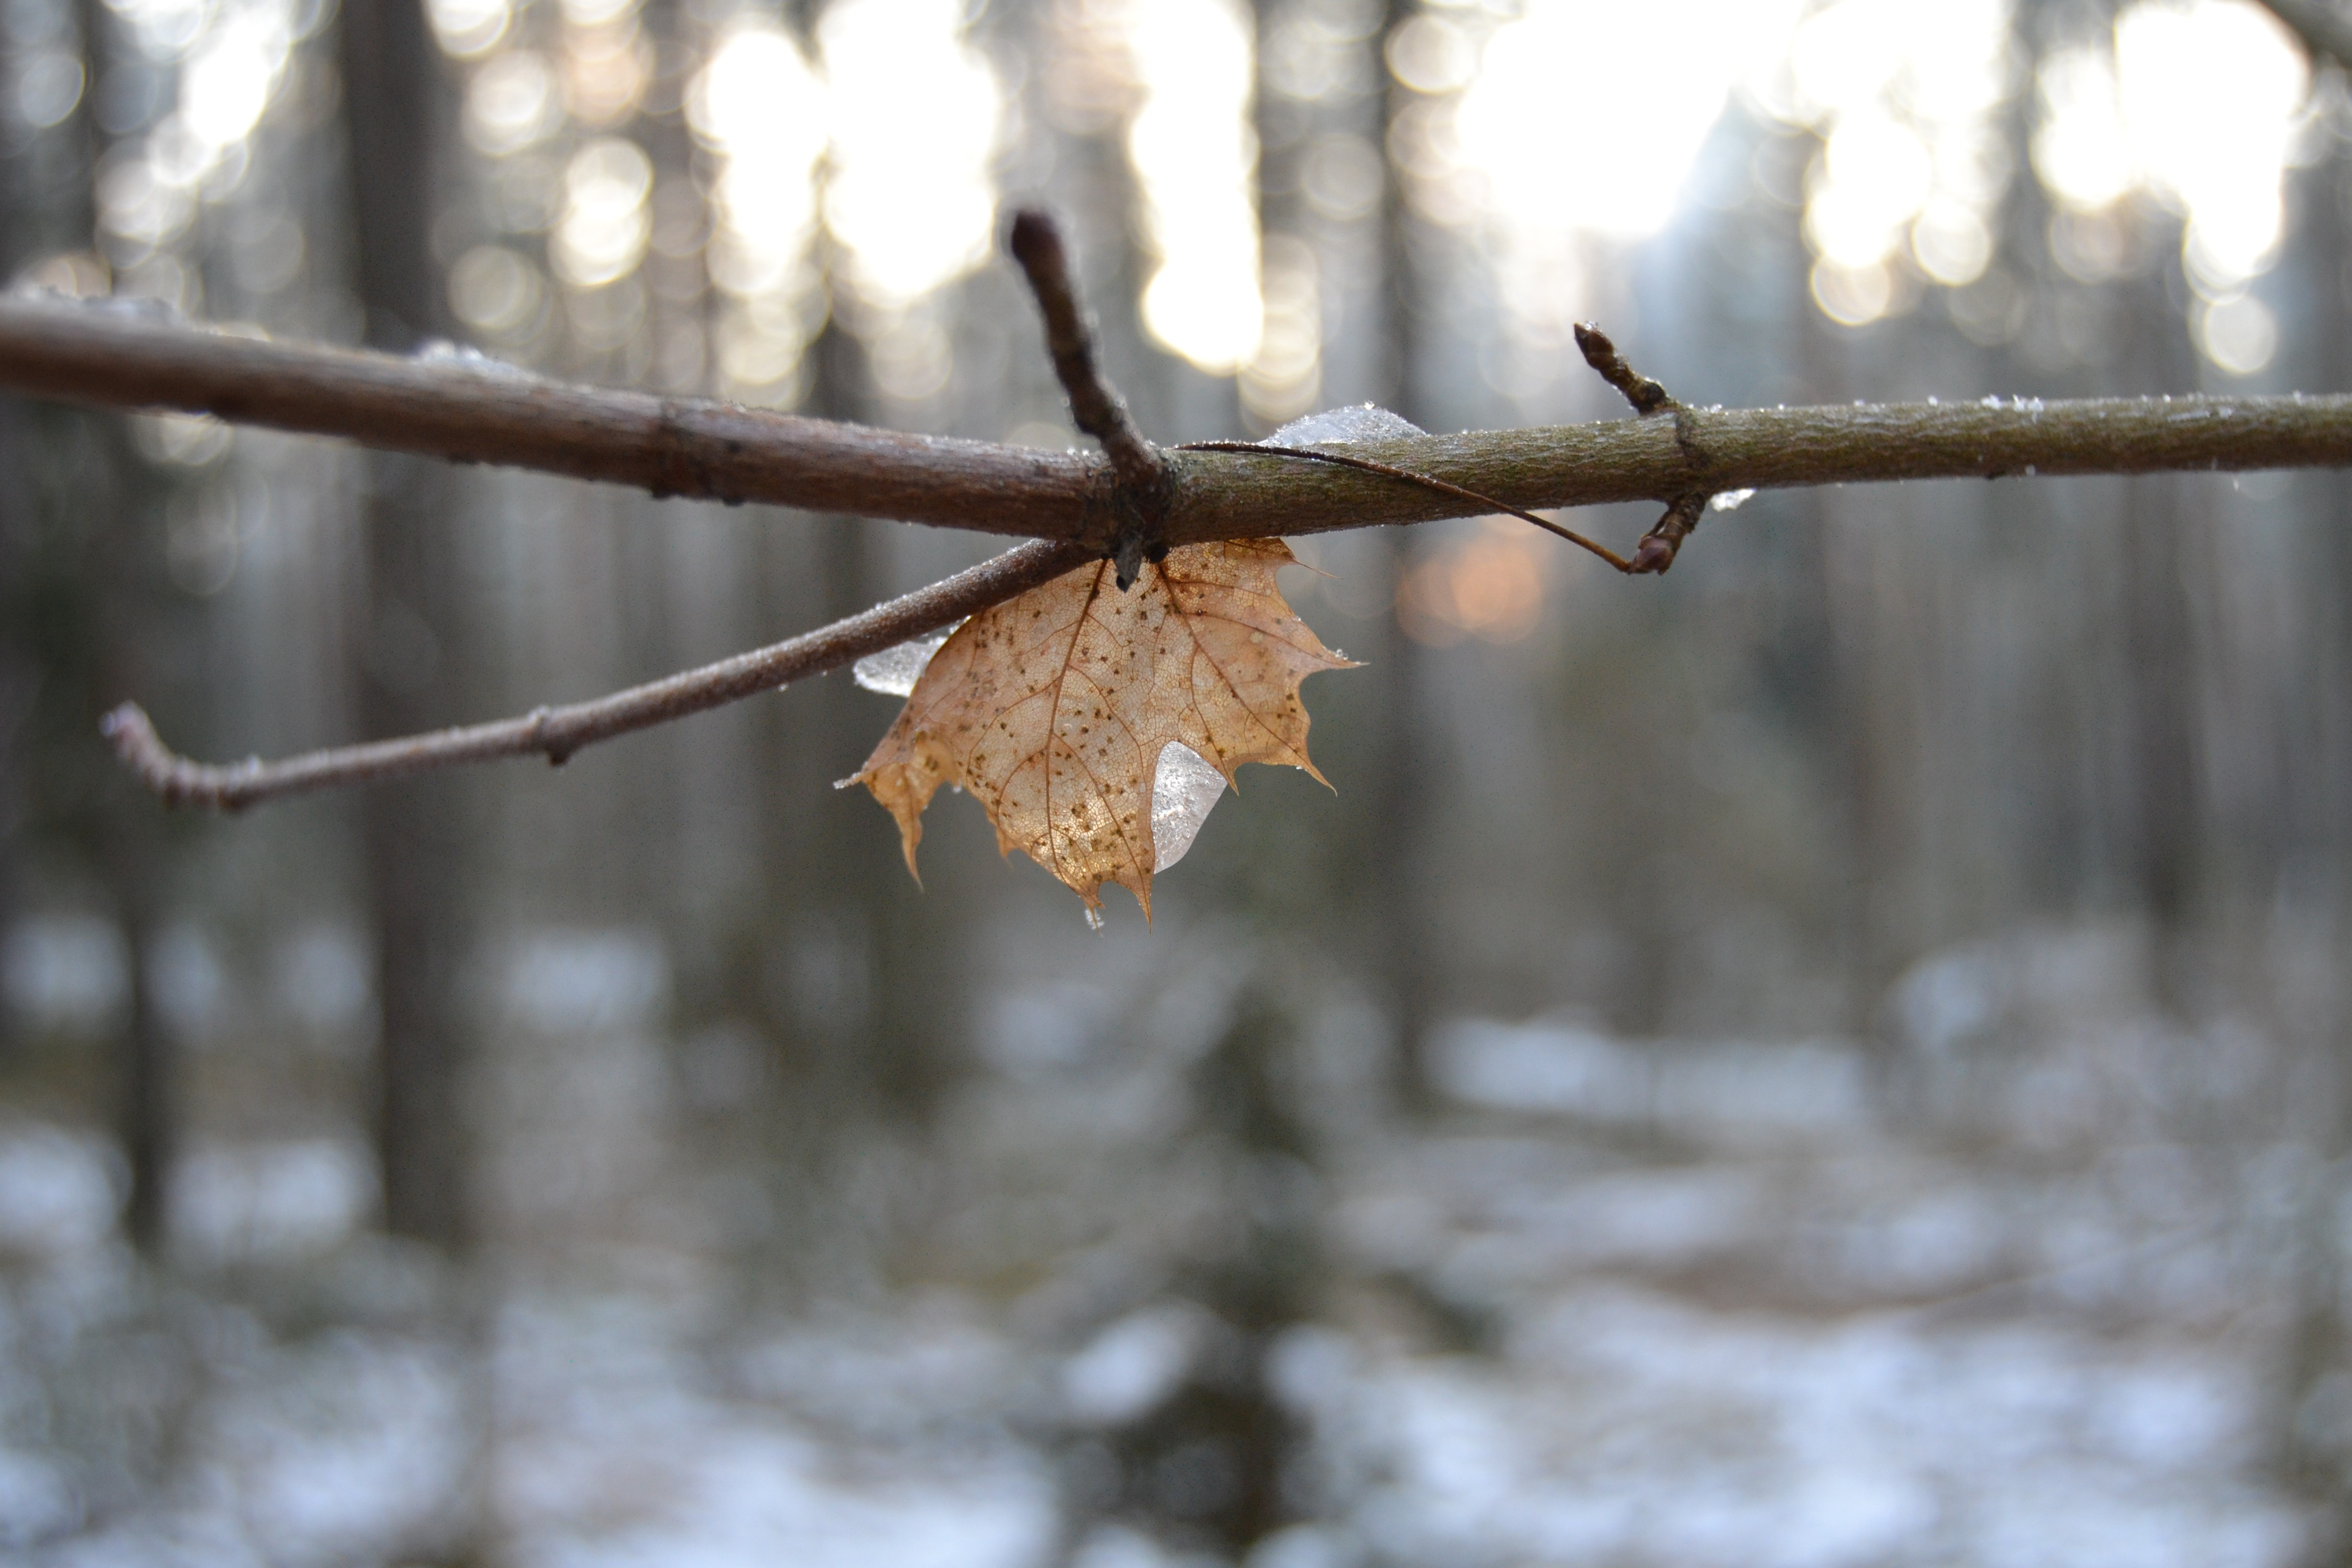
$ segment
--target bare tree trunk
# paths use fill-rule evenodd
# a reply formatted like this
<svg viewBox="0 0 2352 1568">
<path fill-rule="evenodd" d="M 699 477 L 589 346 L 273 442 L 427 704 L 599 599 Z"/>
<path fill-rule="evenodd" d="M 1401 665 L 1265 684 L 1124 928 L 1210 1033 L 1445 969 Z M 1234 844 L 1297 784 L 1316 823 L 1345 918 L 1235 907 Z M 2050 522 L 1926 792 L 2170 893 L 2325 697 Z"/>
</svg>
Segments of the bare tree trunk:
<svg viewBox="0 0 2352 1568">
<path fill-rule="evenodd" d="M 106 882 L 124 942 L 126 1005 L 117 1050 L 115 1122 L 130 1173 L 123 1224 L 134 1245 L 151 1257 L 160 1256 L 168 1239 L 168 1194 L 178 1114 L 173 1054 L 154 1002 L 151 975 L 164 836 L 150 804 L 137 795 L 110 790 L 99 812 L 98 868 Z M 104 702 L 152 686 L 142 646 L 153 633 L 161 589 L 153 580 L 154 551 L 140 525 L 143 498 L 135 482 L 110 484 L 89 566 L 100 641 L 92 695 Z M 95 0 L 84 0 L 75 7 L 92 91 L 86 92 L 77 116 L 88 170 L 96 170 L 105 137 L 93 114 L 94 85 L 128 48 L 121 46 L 112 13 Z M 64 218 L 82 244 L 91 243 L 95 220 L 84 177 Z M 117 473 L 135 474 L 120 421 L 109 419 L 101 439 L 116 458 Z"/>
<path fill-rule="evenodd" d="M 460 1091 L 462 1049 L 454 994 L 465 910 L 457 884 L 463 829 L 457 792 L 445 781 L 402 783 L 369 793 L 361 803 L 364 851 L 373 901 L 381 1027 L 375 1127 L 386 1226 L 393 1232 L 454 1249 L 467 1239 L 467 1163 Z M 348 0 L 339 24 L 360 297 L 371 345 L 406 352 L 443 320 L 436 270 L 429 250 L 436 160 L 430 128 L 440 121 L 439 66 L 418 0 Z M 456 709 L 460 646 L 454 570 L 456 483 L 441 465 L 376 455 L 365 459 L 366 611 L 359 625 L 359 711 L 367 734 L 395 734 L 442 721 Z"/>
<path fill-rule="evenodd" d="M 2352 1145 L 2352 989 L 2339 981 L 2322 1037 L 2311 1043 L 2323 1056 L 2314 1079 L 2334 1093 L 2320 1131 L 2328 1159 L 2307 1181 L 2296 1227 L 2292 1318 L 2285 1330 L 2274 1416 L 2279 1465 L 2288 1483 L 2317 1510 L 2305 1562 L 2340 1563 L 2352 1554 L 2352 1438 L 2329 1392 L 2341 1383 L 2347 1362 L 2346 1253 L 2339 1217 L 2345 1194 L 2344 1155 Z M 2305 810 L 2317 830 L 2308 847 L 2323 858 L 2324 896 L 2339 958 L 2352 959 L 2352 485 L 2342 473 L 2322 479 L 2324 500 L 2311 524 L 2311 601 L 2321 676 L 2311 710 L 2317 719 L 2315 810 Z M 2339 154 L 2309 174 L 2314 277 L 2336 279 L 2352 251 L 2352 160 Z M 2324 383 L 2340 386 L 2352 375 L 2352 333 L 2339 310 L 2319 311 Z M 2337 973 L 2352 973 L 2352 965 L 2339 961 Z"/>
<path fill-rule="evenodd" d="M 2199 695 L 2190 580 L 2206 555 L 2202 539 L 2209 521 L 2182 484 L 2158 484 L 2143 478 L 2128 481 L 2122 569 L 2125 648 L 2128 663 L 2129 769 L 2126 796 L 2132 887 L 2154 930 L 2155 982 L 2160 1003 L 2178 1013 L 2191 1005 L 2201 963 L 2187 930 L 2197 913 L 2205 868 Z M 2143 388 L 2193 384 L 2197 368 L 2165 285 L 2166 262 L 2134 289 L 2126 304 L 2137 353 L 2127 369 Z"/>
<path fill-rule="evenodd" d="M 1395 1037 L 1395 1091 L 1400 1107 L 1415 1113 L 1431 1108 L 1433 1092 L 1427 1050 L 1435 992 L 1437 924 L 1427 904 L 1432 892 L 1423 867 L 1437 771 L 1425 731 L 1432 717 L 1422 697 L 1428 660 L 1405 631 L 1401 602 L 1422 552 L 1416 531 L 1387 528 L 1379 533 L 1393 605 L 1371 672 L 1381 687 L 1379 768 L 1371 789 L 1379 930 L 1376 946 Z M 1415 225 L 1400 170 L 1384 155 L 1380 331 L 1387 345 L 1384 405 L 1424 426 L 1433 418 L 1423 404 L 1420 360 L 1420 290 L 1412 244 Z M 1408 94 L 1388 74 L 1382 47 L 1388 37 L 1420 10 L 1418 0 L 1389 0 L 1383 26 L 1368 43 L 1383 107 L 1377 142 L 1386 152 L 1388 125 Z"/>
<path fill-rule="evenodd" d="M 778 1229 L 773 1283 L 789 1307 L 829 1291 L 857 1290 L 883 1272 L 898 1214 L 888 1201 L 898 1173 L 894 1163 L 939 1100 L 955 952 L 938 901 L 909 882 L 892 832 L 863 792 L 835 792 L 827 784 L 856 773 L 887 725 L 890 708 L 839 671 L 776 705 L 764 858 L 769 894 L 751 939 L 758 951 L 736 969 L 755 994 L 735 1004 L 764 1017 L 780 1047 L 778 1100 L 771 1130 Z M 816 611 L 828 620 L 866 608 L 884 593 L 877 525 L 860 518 L 814 518 L 814 583 L 805 554 L 779 540 L 778 590 L 788 595 L 815 588 Z M 863 346 L 835 320 L 815 339 L 808 410 L 827 417 L 857 417 L 868 403 Z"/>
<path fill-rule="evenodd" d="M 0 938 L 11 929 L 22 898 L 19 858 L 32 808 L 31 721 L 41 677 L 32 631 L 31 545 L 37 522 L 30 476 L 32 408 L 16 399 L 0 399 Z M 40 210 L 26 154 L 0 158 L 0 211 L 26 215 Z M 14 225 L 0 232 L 0 278 L 13 277 L 31 257 L 31 238 Z M 0 1056 L 16 1047 L 16 1010 L 0 1005 Z"/>
</svg>

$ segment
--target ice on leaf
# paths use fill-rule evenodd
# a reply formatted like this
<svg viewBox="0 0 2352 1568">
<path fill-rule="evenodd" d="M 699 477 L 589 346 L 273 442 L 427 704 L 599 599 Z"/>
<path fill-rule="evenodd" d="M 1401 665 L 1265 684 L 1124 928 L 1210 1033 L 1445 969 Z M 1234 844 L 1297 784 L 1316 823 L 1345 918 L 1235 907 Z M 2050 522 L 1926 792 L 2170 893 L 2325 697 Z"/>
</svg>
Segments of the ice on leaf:
<svg viewBox="0 0 2352 1568">
<path fill-rule="evenodd" d="M 862 689 L 897 697 L 909 696 L 930 660 L 957 628 L 951 626 L 929 636 L 902 642 L 855 661 L 852 679 Z"/>
<path fill-rule="evenodd" d="M 1280 540 L 1255 539 L 1181 546 L 1144 567 L 1129 594 L 1112 585 L 1112 563 L 1096 561 L 974 616 L 946 643 L 921 675 L 898 719 L 856 777 L 898 820 L 909 868 L 914 867 L 924 810 L 940 785 L 961 785 L 989 815 L 1003 850 L 1022 849 L 1094 906 L 1106 881 L 1129 889 L 1149 916 L 1151 874 L 1166 863 L 1163 843 L 1182 853 L 1213 797 L 1187 780 L 1184 761 L 1171 763 L 1171 742 L 1227 784 L 1245 762 L 1296 765 L 1320 780 L 1306 752 L 1307 717 L 1298 689 L 1307 674 L 1349 666 L 1324 646 L 1281 598 L 1275 574 L 1296 559 Z M 1181 843 L 1162 837 L 1162 810 L 1183 824 Z"/>
<path fill-rule="evenodd" d="M 1162 748 L 1156 763 L 1151 815 L 1155 870 L 1165 871 L 1184 857 L 1209 813 L 1226 789 L 1226 780 L 1194 751 L 1179 742 L 1170 742 Z"/>
<path fill-rule="evenodd" d="M 1390 440 L 1425 435 L 1425 431 L 1391 411 L 1368 403 L 1339 407 L 1307 416 L 1285 425 L 1265 439 L 1262 445 L 1291 447 Z"/>
</svg>

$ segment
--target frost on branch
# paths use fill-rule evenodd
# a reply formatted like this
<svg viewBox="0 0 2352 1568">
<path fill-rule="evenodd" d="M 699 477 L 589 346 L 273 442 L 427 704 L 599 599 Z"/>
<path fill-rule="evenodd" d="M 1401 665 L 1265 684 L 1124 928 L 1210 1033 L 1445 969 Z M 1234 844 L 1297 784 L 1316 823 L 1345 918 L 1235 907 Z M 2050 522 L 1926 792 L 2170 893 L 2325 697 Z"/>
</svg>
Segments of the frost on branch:
<svg viewBox="0 0 2352 1568">
<path fill-rule="evenodd" d="M 1296 447 L 1387 440 L 1421 436 L 1428 433 L 1391 411 L 1368 403 L 1334 408 L 1293 420 L 1265 438 L 1263 446 Z"/>
<path fill-rule="evenodd" d="M 1275 584 L 1276 570 L 1296 559 L 1279 540 L 1251 540 L 1184 546 L 1143 571 L 1132 593 L 1117 592 L 1108 563 L 1096 562 L 972 617 L 929 661 L 898 719 L 856 777 L 898 820 L 911 871 L 921 835 L 920 816 L 941 784 L 961 784 L 987 810 L 1003 852 L 1020 847 L 1097 908 L 1105 881 L 1129 888 L 1149 916 L 1151 873 L 1184 852 L 1214 795 L 1169 755 L 1171 742 L 1191 750 L 1204 773 L 1226 784 L 1243 762 L 1298 765 L 1321 781 L 1307 754 L 1307 717 L 1298 694 L 1302 679 L 1318 670 L 1347 668 L 1286 605 Z M 1169 809 L 1163 819 L 1156 785 L 1171 781 Z"/>
</svg>

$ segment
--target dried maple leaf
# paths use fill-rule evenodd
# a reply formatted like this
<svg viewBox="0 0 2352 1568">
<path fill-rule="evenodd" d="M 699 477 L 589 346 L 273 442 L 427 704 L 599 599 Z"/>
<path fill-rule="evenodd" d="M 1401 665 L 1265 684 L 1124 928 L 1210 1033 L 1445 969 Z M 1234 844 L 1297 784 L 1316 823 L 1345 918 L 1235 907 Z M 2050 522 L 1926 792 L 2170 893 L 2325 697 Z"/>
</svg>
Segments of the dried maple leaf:
<svg viewBox="0 0 2352 1568">
<path fill-rule="evenodd" d="M 856 776 L 898 820 L 909 868 L 914 870 L 923 811 L 941 784 L 960 784 L 978 799 L 996 827 L 1001 852 L 1020 847 L 1080 895 L 1093 910 L 1105 881 L 1129 888 L 1150 918 L 1153 777 L 1164 745 L 1181 741 L 1232 782 L 1244 762 L 1295 764 L 1324 782 L 1308 759 L 1299 684 L 1308 673 L 1353 666 L 1323 646 L 1280 596 L 1275 572 L 1296 558 L 1278 539 L 1182 546 L 1142 571 L 1131 592 L 1118 591 L 1110 562 L 1093 563 L 971 617 L 931 658 L 896 722 Z"/>
</svg>

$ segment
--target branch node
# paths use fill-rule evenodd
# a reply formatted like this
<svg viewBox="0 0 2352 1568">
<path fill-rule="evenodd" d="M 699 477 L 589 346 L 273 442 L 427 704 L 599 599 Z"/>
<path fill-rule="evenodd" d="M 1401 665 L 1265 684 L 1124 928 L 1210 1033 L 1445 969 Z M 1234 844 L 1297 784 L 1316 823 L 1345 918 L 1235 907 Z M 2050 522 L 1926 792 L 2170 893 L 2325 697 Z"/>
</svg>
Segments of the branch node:
<svg viewBox="0 0 2352 1568">
<path fill-rule="evenodd" d="M 648 493 L 654 500 L 708 496 L 712 489 L 696 459 L 684 426 L 682 400 L 673 397 L 662 398 L 654 433 L 652 471 L 647 483 Z"/>
<path fill-rule="evenodd" d="M 1121 396 L 1098 370 L 1093 332 L 1078 297 L 1059 227 L 1049 214 L 1034 208 L 1019 210 L 1013 220 L 1009 245 L 1036 298 L 1045 323 L 1047 346 L 1077 428 L 1100 442 L 1114 471 L 1110 507 L 1117 520 L 1111 550 L 1120 590 L 1130 588 L 1143 561 L 1162 545 L 1172 480 L 1167 462 L 1136 425 Z"/>
<path fill-rule="evenodd" d="M 530 710 L 525 721 L 524 749 L 539 751 L 545 755 L 551 767 L 562 767 L 567 761 L 575 747 L 551 732 L 556 715 L 551 706 L 543 704 Z"/>
<path fill-rule="evenodd" d="M 1657 382 L 1636 373 L 1619 353 L 1611 338 L 1595 323 L 1576 323 L 1573 334 L 1587 363 L 1630 403 L 1637 415 L 1645 416 L 1664 410 L 1680 410 L 1677 401 Z"/>
<path fill-rule="evenodd" d="M 1675 500 L 1658 522 L 1639 542 L 1623 570 L 1629 574 L 1664 574 L 1673 566 L 1681 546 L 1694 531 L 1709 498 L 1707 491 L 1688 493 Z"/>
</svg>

